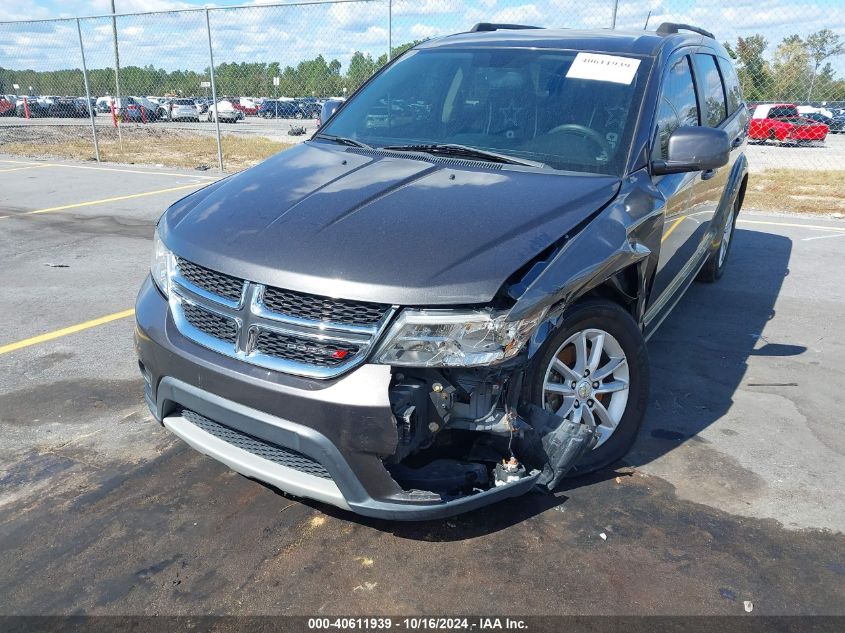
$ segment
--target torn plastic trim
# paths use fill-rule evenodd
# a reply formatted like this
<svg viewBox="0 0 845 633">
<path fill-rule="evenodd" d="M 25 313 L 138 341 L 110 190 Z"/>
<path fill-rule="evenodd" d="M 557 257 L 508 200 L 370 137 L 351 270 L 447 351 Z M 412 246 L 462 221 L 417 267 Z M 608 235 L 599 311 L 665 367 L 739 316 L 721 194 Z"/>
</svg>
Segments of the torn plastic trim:
<svg viewBox="0 0 845 633">
<path fill-rule="evenodd" d="M 537 480 L 537 484 L 552 492 L 584 455 L 594 447 L 598 440 L 598 431 L 594 423 L 585 419 L 579 423 L 570 421 L 535 405 L 528 405 L 525 409 L 527 424 L 523 423 L 519 437 L 515 439 L 514 453 L 528 466 L 542 471 Z"/>
</svg>

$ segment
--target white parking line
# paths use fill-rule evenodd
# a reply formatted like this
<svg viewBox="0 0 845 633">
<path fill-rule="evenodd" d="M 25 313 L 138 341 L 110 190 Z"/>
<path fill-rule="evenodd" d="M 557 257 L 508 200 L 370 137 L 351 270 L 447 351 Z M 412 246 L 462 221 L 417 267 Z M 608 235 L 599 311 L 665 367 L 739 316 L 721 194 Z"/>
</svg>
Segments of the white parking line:
<svg viewBox="0 0 845 633">
<path fill-rule="evenodd" d="M 837 227 L 795 223 L 751 220 L 740 218 L 736 221 L 740 223 L 760 225 L 779 226 L 805 228 L 815 230 L 845 232 L 845 227 Z"/>
<path fill-rule="evenodd" d="M 826 235 L 809 237 L 807 238 L 803 238 L 802 241 L 810 241 L 824 239 L 839 237 L 845 237 L 845 233 L 838 233 L 836 234 Z"/>
</svg>

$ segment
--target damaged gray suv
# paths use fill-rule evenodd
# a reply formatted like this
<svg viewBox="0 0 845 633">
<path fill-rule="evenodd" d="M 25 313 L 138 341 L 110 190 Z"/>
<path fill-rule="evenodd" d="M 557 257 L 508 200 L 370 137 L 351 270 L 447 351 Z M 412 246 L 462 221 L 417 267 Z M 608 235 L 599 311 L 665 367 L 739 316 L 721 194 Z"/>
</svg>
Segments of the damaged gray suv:
<svg viewBox="0 0 845 633">
<path fill-rule="evenodd" d="M 655 32 L 549 30 L 515 25 L 478 24 L 472 31 L 425 42 L 393 60 L 343 103 L 309 141 L 185 197 L 167 209 L 157 225 L 152 270 L 137 299 L 136 346 L 148 404 L 155 417 L 190 445 L 237 471 L 288 492 L 377 518 L 424 519 L 448 516 L 533 490 L 553 490 L 565 478 L 593 471 L 622 458 L 636 437 L 647 403 L 649 372 L 646 342 L 695 278 L 715 282 L 724 272 L 747 180 L 745 149 L 746 110 L 729 56 L 707 31 L 685 25 L 664 24 Z"/>
</svg>

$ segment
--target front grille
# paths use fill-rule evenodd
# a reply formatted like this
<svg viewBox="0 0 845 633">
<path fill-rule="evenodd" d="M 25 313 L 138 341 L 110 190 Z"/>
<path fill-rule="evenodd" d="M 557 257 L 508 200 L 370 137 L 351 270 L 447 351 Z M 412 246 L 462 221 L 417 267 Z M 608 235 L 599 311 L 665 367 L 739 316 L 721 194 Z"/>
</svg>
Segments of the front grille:
<svg viewBox="0 0 845 633">
<path fill-rule="evenodd" d="M 259 330 L 256 341 L 254 350 L 259 353 L 300 363 L 322 367 L 335 367 L 348 361 L 357 354 L 359 350 L 357 346 L 340 342 L 321 342 L 268 330 Z"/>
<path fill-rule="evenodd" d="M 225 342 L 235 344 L 237 337 L 237 326 L 234 320 L 206 310 L 191 303 L 183 302 L 182 308 L 185 318 L 192 326 L 208 335 Z"/>
<path fill-rule="evenodd" d="M 269 287 L 264 292 L 263 303 L 270 311 L 302 319 L 341 324 L 354 325 L 377 325 L 391 307 L 389 305 L 336 299 Z"/>
<path fill-rule="evenodd" d="M 178 329 L 184 336 L 216 352 L 276 371 L 315 378 L 333 378 L 362 363 L 394 311 L 392 306 L 375 303 L 336 299 L 271 287 L 219 273 L 177 257 L 178 269 L 171 277 L 173 318 Z"/>
<path fill-rule="evenodd" d="M 238 302 L 241 297 L 244 281 L 235 277 L 214 271 L 181 258 L 177 257 L 177 261 L 179 272 L 186 280 L 208 292 L 225 298 L 231 301 Z"/>
<path fill-rule="evenodd" d="M 326 479 L 331 479 L 330 475 L 323 465 L 307 456 L 294 450 L 266 442 L 262 440 L 220 424 L 188 409 L 184 409 L 181 413 L 182 417 L 201 429 L 233 446 L 275 463 L 307 474 Z"/>
</svg>

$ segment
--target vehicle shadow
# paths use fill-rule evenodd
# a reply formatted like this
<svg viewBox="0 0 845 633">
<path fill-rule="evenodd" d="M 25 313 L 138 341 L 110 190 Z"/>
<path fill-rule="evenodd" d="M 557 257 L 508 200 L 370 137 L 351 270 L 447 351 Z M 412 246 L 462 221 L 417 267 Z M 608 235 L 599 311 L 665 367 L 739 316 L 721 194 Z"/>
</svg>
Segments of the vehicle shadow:
<svg viewBox="0 0 845 633">
<path fill-rule="evenodd" d="M 310 505 L 324 513 L 390 533 L 400 538 L 431 541 L 455 541 L 479 537 L 505 529 L 546 511 L 562 507 L 569 499 L 567 493 L 611 479 L 630 475 L 632 467 L 643 466 L 689 441 L 696 441 L 698 434 L 725 415 L 732 405 L 733 395 L 745 376 L 750 356 L 793 356 L 806 352 L 806 347 L 790 341 L 770 341 L 762 335 L 765 326 L 775 315 L 775 303 L 789 269 L 792 242 L 788 238 L 763 232 L 737 229 L 729 264 L 723 278 L 715 284 L 694 283 L 649 343 L 651 373 L 651 394 L 648 408 L 639 437 L 630 453 L 620 462 L 590 475 L 566 480 L 555 494 L 532 493 L 446 520 L 406 523 L 370 519 L 315 503 Z"/>
</svg>

